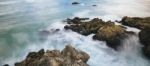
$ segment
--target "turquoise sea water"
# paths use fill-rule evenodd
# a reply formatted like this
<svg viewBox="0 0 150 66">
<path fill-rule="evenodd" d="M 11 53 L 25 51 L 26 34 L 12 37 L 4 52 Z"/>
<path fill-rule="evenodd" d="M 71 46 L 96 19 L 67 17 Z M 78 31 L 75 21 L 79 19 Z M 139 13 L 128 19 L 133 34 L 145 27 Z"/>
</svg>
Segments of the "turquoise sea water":
<svg viewBox="0 0 150 66">
<path fill-rule="evenodd" d="M 18 61 L 23 58 L 24 58 L 26 54 L 30 51 L 38 51 L 37 48 L 40 49 L 45 47 L 38 47 L 40 46 L 44 46 L 48 45 L 43 43 L 46 43 L 40 39 L 39 31 L 46 28 L 50 25 L 56 26 L 58 24 L 53 25 L 56 21 L 60 22 L 65 19 L 71 17 L 71 18 L 75 16 L 84 17 L 88 17 L 92 18 L 95 17 L 99 17 L 105 20 L 120 20 L 121 17 L 126 16 L 137 16 L 141 17 L 150 16 L 150 14 L 149 5 L 147 5 L 149 1 L 144 2 L 139 0 L 113 0 L 115 1 L 109 0 L 0 0 L 0 65 L 6 63 L 13 64 L 13 62 Z M 75 1 L 82 3 L 78 5 L 71 5 L 72 1 L 73 3 Z M 58 41 L 51 42 L 50 44 L 59 43 L 62 41 L 58 39 Z M 81 47 L 78 47 L 78 43 L 80 46 L 80 42 L 81 41 L 74 41 L 77 42 L 77 46 L 80 50 Z M 90 52 L 92 50 L 87 49 L 89 47 L 85 47 L 86 49 L 82 49 Z M 50 38 L 56 39 L 59 37 L 51 37 Z M 93 6 L 94 4 L 98 5 L 94 8 Z M 32 45 L 36 45 L 35 47 L 31 47 Z M 92 65 L 94 63 L 90 62 L 88 62 Z M 135 66 L 134 63 L 133 65 L 129 65 L 131 66 Z M 66 39 L 66 44 L 68 39 L 64 38 Z M 50 47 L 52 46 L 54 45 L 50 45 Z M 91 48 L 95 48 L 97 47 L 93 47 Z M 105 66 L 109 66 L 109 63 L 108 65 Z M 85 43 L 83 42 L 81 42 L 81 43 Z M 96 65 L 99 66 L 99 64 Z M 106 62 L 108 61 L 103 61 Z M 102 64 L 104 63 L 99 63 Z"/>
</svg>

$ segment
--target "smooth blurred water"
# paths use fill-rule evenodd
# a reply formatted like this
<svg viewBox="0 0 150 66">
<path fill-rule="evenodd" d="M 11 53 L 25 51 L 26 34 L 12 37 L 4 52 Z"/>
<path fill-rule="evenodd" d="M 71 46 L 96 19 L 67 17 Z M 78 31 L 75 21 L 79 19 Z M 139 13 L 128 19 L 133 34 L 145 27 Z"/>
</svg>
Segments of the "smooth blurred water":
<svg viewBox="0 0 150 66">
<path fill-rule="evenodd" d="M 65 19 L 71 17 L 77 16 L 82 17 L 91 17 L 89 18 L 99 17 L 105 20 L 119 20 L 124 16 L 132 16 L 143 17 L 150 16 L 149 1 L 147 0 L 98 0 L 0 0 L 0 65 L 6 63 L 8 63 L 13 64 L 14 62 L 22 60 L 28 52 L 33 51 L 37 51 L 42 48 L 46 48 L 45 47 L 52 49 L 51 47 L 58 49 L 60 48 L 60 46 L 64 47 L 64 45 L 68 43 L 73 43 L 71 42 L 66 42 L 70 39 L 65 39 L 66 41 L 61 41 L 57 35 L 54 37 L 50 37 L 53 38 L 44 42 L 40 40 L 40 38 L 39 31 L 46 28 L 50 29 L 51 27 L 52 26 L 48 27 L 50 25 L 58 26 L 60 29 L 60 25 L 55 22 L 60 22 Z M 99 50 L 95 49 L 96 47 L 93 42 L 94 41 L 90 40 L 93 44 L 92 46 L 87 46 L 82 50 L 84 50 L 88 52 L 92 51 L 89 49 L 94 49 L 98 51 L 102 51 L 103 53 L 103 50 Z M 75 47 L 79 47 L 76 45 L 82 46 L 84 42 L 78 43 L 79 41 L 80 42 L 78 37 L 76 40 L 77 43 L 75 43 Z M 70 4 L 75 1 L 78 1 L 82 3 L 74 6 Z M 99 61 L 105 54 L 103 55 L 98 56 L 97 61 Z M 55 43 L 59 42 L 58 47 L 55 47 Z M 49 43 L 49 42 L 47 46 L 47 41 L 53 41 L 54 42 Z M 94 64 L 94 61 L 91 61 L 90 64 Z M 94 8 L 93 6 L 94 4 L 98 5 Z M 55 41 L 51 40 L 53 39 L 59 39 Z M 106 55 L 110 55 L 107 52 L 106 53 Z M 92 65 L 95 66 L 99 66 L 98 64 L 96 65 Z M 107 65 L 102 65 L 105 66 L 109 66 L 109 64 Z M 95 53 L 91 54 L 91 55 L 95 55 Z M 124 65 L 118 65 L 121 66 L 126 66 Z M 62 42 L 63 46 L 59 44 L 61 44 Z M 95 58 L 92 56 L 93 60 Z M 80 46 L 79 49 L 82 49 Z M 132 66 L 136 66 L 134 65 L 129 65 Z M 111 65 L 111 63 L 109 60 L 108 63 L 109 61 Z M 96 44 L 100 45 L 97 43 L 96 43 Z M 57 24 L 52 24 L 55 23 Z M 75 39 L 71 39 L 74 40 L 75 40 Z M 116 63 L 118 62 L 113 62 Z"/>
</svg>

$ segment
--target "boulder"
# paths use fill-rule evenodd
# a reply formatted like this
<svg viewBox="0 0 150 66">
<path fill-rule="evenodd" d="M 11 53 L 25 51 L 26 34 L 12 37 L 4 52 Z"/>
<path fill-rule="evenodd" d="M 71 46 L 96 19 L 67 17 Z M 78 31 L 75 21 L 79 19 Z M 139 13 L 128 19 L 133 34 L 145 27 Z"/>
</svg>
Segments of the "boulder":
<svg viewBox="0 0 150 66">
<path fill-rule="evenodd" d="M 76 19 L 76 18 L 72 18 L 74 19 L 70 19 L 69 22 L 66 22 L 69 24 L 64 27 L 67 31 L 69 29 L 78 33 L 86 36 L 91 34 L 95 34 L 93 37 L 93 39 L 97 40 L 101 40 L 106 41 L 107 45 L 112 48 L 117 49 L 117 47 L 121 45 L 121 41 L 128 36 L 128 34 L 132 33 L 127 31 L 126 32 L 125 28 L 119 25 L 115 25 L 114 22 L 108 21 L 109 22 L 105 22 L 101 19 L 97 18 L 91 19 L 93 20 L 86 21 L 80 20 L 80 18 L 78 18 L 79 20 L 76 20 L 77 22 L 72 21 Z"/>
<path fill-rule="evenodd" d="M 122 40 L 126 37 L 126 33 L 124 29 L 125 28 L 120 27 L 122 26 L 115 25 L 111 25 L 109 26 L 105 26 L 101 27 L 93 37 L 95 39 L 106 41 L 106 42 L 108 46 L 113 48 L 116 49 L 117 49 L 118 46 L 121 45 Z"/>
<path fill-rule="evenodd" d="M 143 28 L 139 34 L 140 42 L 144 45 L 143 50 L 144 55 L 146 55 L 149 59 L 150 57 L 150 28 L 145 28 L 144 30 Z"/>
<path fill-rule="evenodd" d="M 145 28 L 147 29 L 142 29 L 139 34 L 139 36 L 141 43 L 144 43 L 142 44 L 146 46 L 150 45 L 150 28 Z"/>
<path fill-rule="evenodd" d="M 62 51 L 56 50 L 47 50 L 45 53 L 43 49 L 38 52 L 32 52 L 27 55 L 26 59 L 21 62 L 15 63 L 15 66 L 88 66 L 87 62 L 90 57 L 88 54 L 82 51 L 77 50 L 71 46 L 69 45 L 67 45 Z"/>
</svg>

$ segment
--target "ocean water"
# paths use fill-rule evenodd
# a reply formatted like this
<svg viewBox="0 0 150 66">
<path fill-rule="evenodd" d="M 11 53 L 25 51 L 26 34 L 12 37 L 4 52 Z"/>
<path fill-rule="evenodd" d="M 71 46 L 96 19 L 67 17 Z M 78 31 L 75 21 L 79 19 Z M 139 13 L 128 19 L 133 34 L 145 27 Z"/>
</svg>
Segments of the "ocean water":
<svg viewBox="0 0 150 66">
<path fill-rule="evenodd" d="M 124 40 L 124 46 L 118 52 L 111 49 L 106 46 L 104 41 L 96 41 L 92 40 L 91 35 L 87 36 L 88 37 L 83 36 L 71 31 L 67 31 L 63 30 L 63 26 L 66 24 L 62 22 L 62 21 L 67 18 L 72 18 L 76 16 L 81 17 L 87 17 L 92 18 L 97 17 L 101 18 L 106 21 L 109 20 L 116 21 L 114 20 L 119 20 L 124 16 L 141 17 L 145 17 L 150 16 L 150 1 L 148 0 L 0 0 L 0 66 L 7 63 L 13 66 L 14 63 L 23 60 L 28 53 L 28 52 L 33 51 L 37 51 L 42 48 L 47 49 L 63 49 L 66 44 L 70 44 L 76 48 L 85 51 L 90 54 L 91 57 L 88 63 L 91 66 L 145 66 L 149 66 L 150 62 L 145 58 L 141 55 L 141 49 L 140 51 L 141 46 L 139 42 L 139 40 L 137 36 L 132 36 Z M 41 35 L 42 37 L 44 36 L 38 33 L 42 30 L 47 30 L 51 32 L 50 35 L 46 35 L 46 39 L 42 40 L 41 39 Z M 56 29 L 58 28 L 62 30 L 60 32 L 54 33 L 53 34 L 52 29 Z M 128 30 L 134 31 L 138 33 L 140 31 L 136 29 L 128 27 Z M 70 4 L 75 1 L 77 1 L 81 3 L 82 4 L 76 5 L 72 5 Z M 93 6 L 94 4 L 98 5 L 94 7 Z"/>
</svg>

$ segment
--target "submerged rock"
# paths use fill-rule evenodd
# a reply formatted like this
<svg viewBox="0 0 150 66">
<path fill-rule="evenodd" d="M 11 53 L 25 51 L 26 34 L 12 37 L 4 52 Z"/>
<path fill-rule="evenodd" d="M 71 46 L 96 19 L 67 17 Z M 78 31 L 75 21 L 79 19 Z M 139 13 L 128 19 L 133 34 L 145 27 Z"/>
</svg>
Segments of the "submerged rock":
<svg viewBox="0 0 150 66">
<path fill-rule="evenodd" d="M 94 6 L 98 6 L 96 5 L 91 5 Z"/>
<path fill-rule="evenodd" d="M 5 66 L 10 66 L 8 64 L 4 64 L 6 65 L 2 65 Z"/>
<path fill-rule="evenodd" d="M 106 42 L 108 46 L 113 48 L 116 49 L 117 49 L 118 46 L 121 45 L 121 41 L 128 36 L 129 33 L 132 33 L 130 32 L 125 31 L 125 28 L 119 25 L 115 25 L 114 22 L 108 21 L 109 22 L 105 22 L 101 19 L 97 18 L 95 18 L 90 21 L 83 21 L 79 19 L 81 18 L 76 19 L 78 18 L 72 18 L 74 19 L 70 19 L 69 22 L 66 22 L 70 25 L 67 25 L 64 27 L 66 30 L 71 29 L 71 30 L 79 33 L 86 36 L 91 34 L 95 34 L 93 37 L 93 39 L 106 41 Z"/>
<path fill-rule="evenodd" d="M 56 50 L 47 50 L 45 53 L 44 49 L 43 49 L 38 52 L 33 52 L 29 53 L 25 60 L 24 60 L 21 62 L 15 63 L 15 66 L 88 66 L 88 64 L 86 63 L 90 57 L 88 54 L 82 51 L 77 50 L 71 46 L 69 45 L 67 45 L 62 51 Z"/>
<path fill-rule="evenodd" d="M 73 5 L 81 4 L 79 2 L 72 2 L 72 6 Z"/>
</svg>

